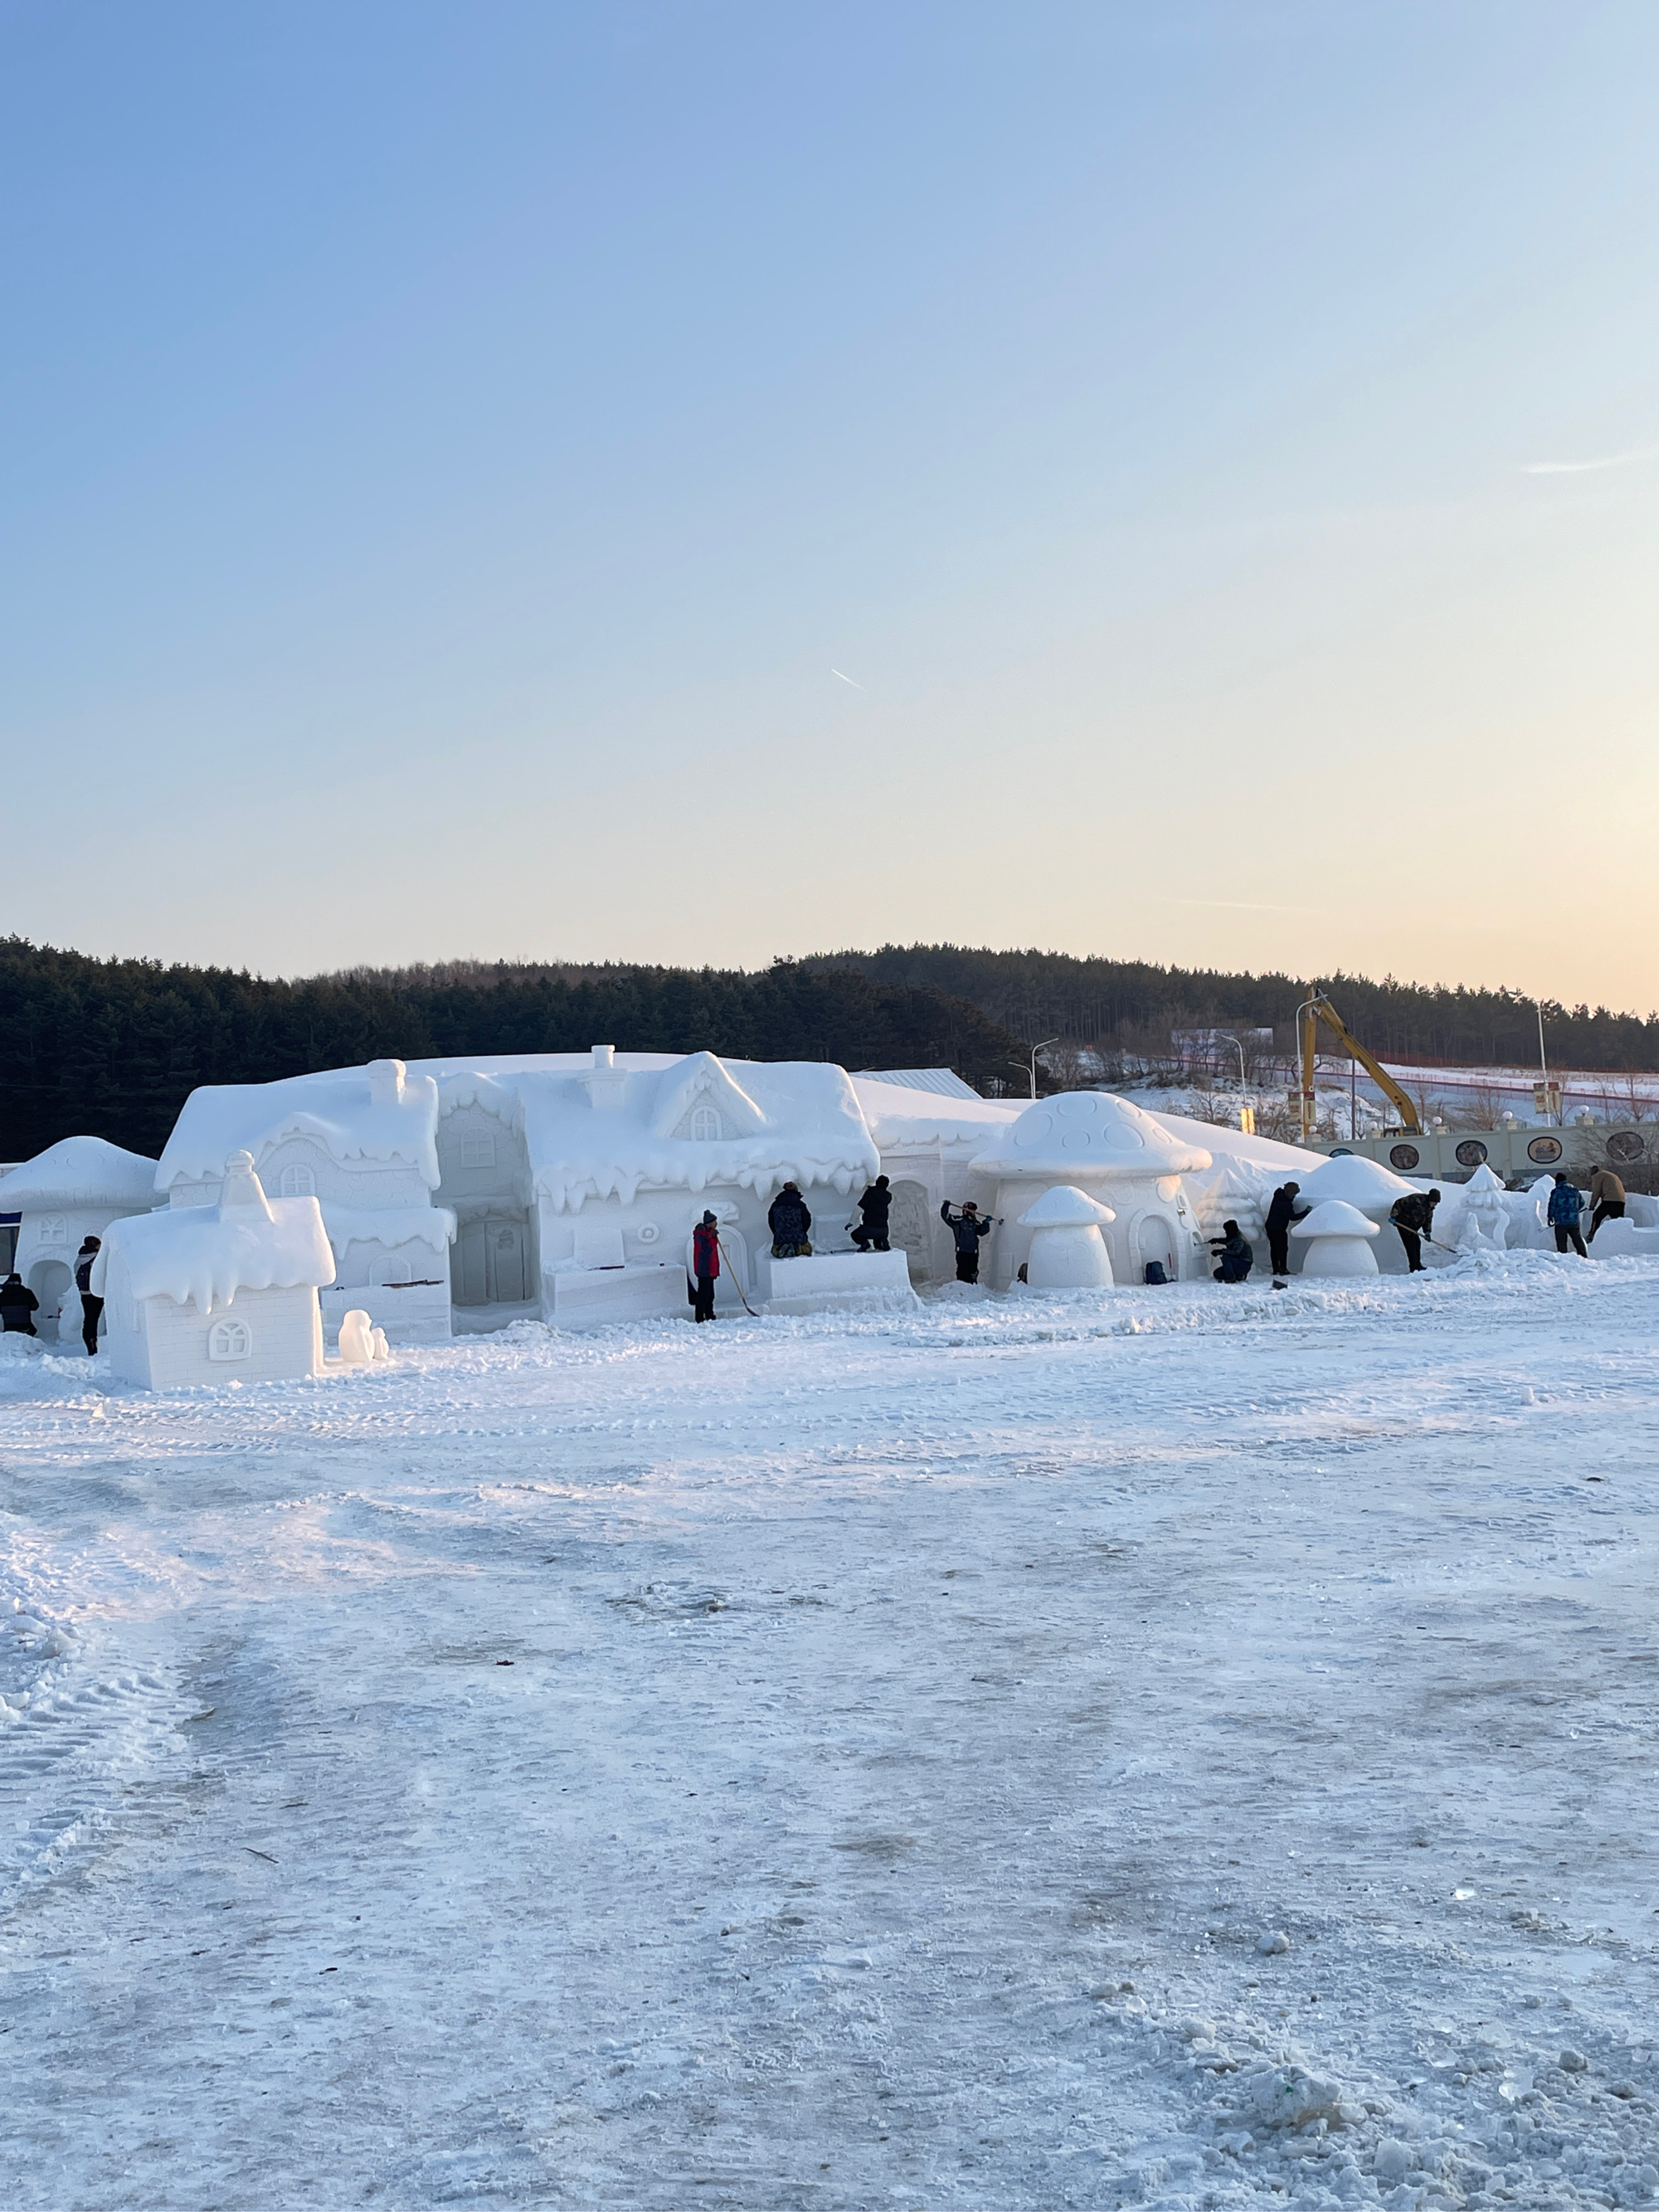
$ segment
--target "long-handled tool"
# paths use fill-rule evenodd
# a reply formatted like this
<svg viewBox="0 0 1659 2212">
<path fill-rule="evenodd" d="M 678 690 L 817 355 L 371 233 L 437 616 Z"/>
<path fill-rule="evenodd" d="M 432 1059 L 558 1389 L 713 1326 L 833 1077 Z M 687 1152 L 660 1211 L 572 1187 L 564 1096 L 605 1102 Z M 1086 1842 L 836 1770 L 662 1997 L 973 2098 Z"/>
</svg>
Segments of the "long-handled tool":
<svg viewBox="0 0 1659 2212">
<path fill-rule="evenodd" d="M 737 1271 L 731 1262 L 723 1243 L 717 1234 L 716 1242 L 722 1261 L 730 1271 L 732 1280 L 738 1288 L 740 1299 L 746 1312 L 752 1317 L 758 1317 L 748 1301 Z"/>
</svg>

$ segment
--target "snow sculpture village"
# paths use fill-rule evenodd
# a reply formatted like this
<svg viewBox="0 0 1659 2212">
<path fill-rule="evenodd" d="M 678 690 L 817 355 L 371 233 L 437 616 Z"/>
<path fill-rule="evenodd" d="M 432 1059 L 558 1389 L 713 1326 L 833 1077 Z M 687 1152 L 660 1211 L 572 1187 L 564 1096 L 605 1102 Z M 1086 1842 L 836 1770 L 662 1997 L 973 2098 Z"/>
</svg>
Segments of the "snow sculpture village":
<svg viewBox="0 0 1659 2212">
<path fill-rule="evenodd" d="M 1208 1279 L 1214 1239 L 1230 1219 L 1259 1243 L 1270 1192 L 1289 1176 L 1301 1184 L 1288 1270 L 1334 1277 L 1404 1271 L 1400 1239 L 1382 1231 L 1398 1197 L 1422 1186 L 1358 1155 L 1326 1156 L 1081 1090 L 1028 1103 L 984 1100 L 946 1069 L 849 1073 L 834 1065 L 634 1054 L 597 1044 L 589 1054 L 380 1062 L 261 1084 L 201 1088 L 188 1099 L 157 1164 L 88 1136 L 69 1139 L 0 1178 L 0 1215 L 15 1228 L 15 1270 L 37 1302 L 39 1335 L 70 1343 L 82 1326 L 74 1263 L 90 1237 L 103 1240 L 86 1289 L 106 1300 L 103 1337 L 117 1374 L 149 1387 L 317 1374 L 329 1363 L 538 1320 L 565 1331 L 684 1312 L 695 1224 L 713 1213 L 721 1254 L 715 1313 L 902 1310 L 956 1274 L 947 1209 L 971 1202 L 992 1224 L 978 1291 L 1048 1293 Z M 1444 1192 L 1431 1256 L 1551 1243 L 1541 1196 L 1506 1191 L 1489 1172 Z M 767 1212 L 786 1182 L 797 1185 L 811 1216 L 810 1255 L 774 1257 Z M 878 1173 L 890 1184 L 890 1250 L 858 1249 L 857 1199 Z M 1652 1200 L 1636 1200 L 1603 1249 L 1633 1254 L 1659 1242 Z"/>
</svg>

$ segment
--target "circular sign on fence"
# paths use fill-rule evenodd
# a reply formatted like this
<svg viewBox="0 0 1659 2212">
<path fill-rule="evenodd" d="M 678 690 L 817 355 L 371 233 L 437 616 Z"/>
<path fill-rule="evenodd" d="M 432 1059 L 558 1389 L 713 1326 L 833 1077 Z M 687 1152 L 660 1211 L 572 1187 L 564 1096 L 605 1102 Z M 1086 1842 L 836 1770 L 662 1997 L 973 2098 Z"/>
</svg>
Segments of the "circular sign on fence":
<svg viewBox="0 0 1659 2212">
<path fill-rule="evenodd" d="M 1540 1165 L 1548 1165 L 1559 1161 L 1562 1158 L 1563 1147 L 1559 1139 L 1552 1136 L 1541 1136 L 1530 1140 L 1527 1148 L 1528 1159 Z"/>
<path fill-rule="evenodd" d="M 1487 1158 L 1487 1148 L 1483 1142 L 1471 1139 L 1459 1143 L 1455 1149 L 1455 1157 L 1460 1165 L 1473 1170 L 1485 1163 Z"/>
<path fill-rule="evenodd" d="M 1420 1164 L 1419 1150 L 1413 1145 L 1401 1143 L 1392 1147 L 1389 1154 L 1390 1163 L 1396 1170 L 1404 1173 L 1413 1170 Z"/>
<path fill-rule="evenodd" d="M 1645 1151 L 1644 1141 L 1640 1133 L 1633 1130 L 1619 1130 L 1611 1134 L 1607 1139 L 1606 1148 L 1609 1158 L 1622 1164 L 1628 1164 L 1642 1158 Z"/>
</svg>

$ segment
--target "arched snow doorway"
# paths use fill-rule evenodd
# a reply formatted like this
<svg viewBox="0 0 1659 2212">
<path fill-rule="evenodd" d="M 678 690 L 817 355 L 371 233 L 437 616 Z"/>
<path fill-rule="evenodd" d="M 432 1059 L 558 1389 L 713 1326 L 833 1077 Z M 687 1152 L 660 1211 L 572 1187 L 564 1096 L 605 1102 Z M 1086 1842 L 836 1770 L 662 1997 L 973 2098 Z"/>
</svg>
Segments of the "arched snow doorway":
<svg viewBox="0 0 1659 2212">
<path fill-rule="evenodd" d="M 48 1259 L 39 1261 L 31 1268 L 27 1284 L 40 1303 L 33 1318 L 37 1333 L 42 1341 L 56 1343 L 59 1337 L 59 1319 L 63 1304 L 72 1290 L 73 1279 L 70 1267 L 64 1261 Z"/>
<path fill-rule="evenodd" d="M 722 1219 L 719 1228 L 721 1252 L 721 1273 L 716 1282 L 716 1310 L 740 1305 L 739 1291 L 753 1301 L 754 1284 L 748 1241 L 742 1230 Z M 693 1237 L 688 1234 L 685 1245 L 685 1267 L 690 1278 L 695 1256 Z"/>
<path fill-rule="evenodd" d="M 1155 1211 L 1140 1214 L 1133 1225 L 1131 1235 L 1135 1263 L 1135 1282 L 1146 1283 L 1147 1265 L 1155 1263 L 1162 1267 L 1167 1281 L 1178 1281 L 1180 1273 L 1174 1227 L 1167 1216 Z"/>
<path fill-rule="evenodd" d="M 934 1211 L 925 1186 L 915 1181 L 902 1180 L 892 1183 L 888 1237 L 891 1248 L 905 1252 L 912 1284 L 933 1280 Z"/>
</svg>

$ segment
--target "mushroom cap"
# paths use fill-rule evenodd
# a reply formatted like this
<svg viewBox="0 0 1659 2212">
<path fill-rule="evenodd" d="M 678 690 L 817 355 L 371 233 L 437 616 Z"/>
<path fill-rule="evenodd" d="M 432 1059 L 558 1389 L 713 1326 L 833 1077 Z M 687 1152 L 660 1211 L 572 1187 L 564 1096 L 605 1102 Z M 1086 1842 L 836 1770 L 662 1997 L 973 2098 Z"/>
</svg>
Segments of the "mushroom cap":
<svg viewBox="0 0 1659 2212">
<path fill-rule="evenodd" d="M 48 1208 L 125 1206 L 135 1212 L 149 1210 L 157 1204 L 155 1185 L 156 1163 L 95 1137 L 82 1135 L 62 1139 L 0 1178 L 0 1211 L 28 1212 Z"/>
<path fill-rule="evenodd" d="M 1210 1167 L 1212 1156 L 1201 1147 L 1180 1140 L 1150 1115 L 1124 1099 L 1100 1091 L 1072 1091 L 1036 1102 L 999 1133 L 993 1145 L 972 1162 L 973 1169 L 1004 1178 L 1025 1176 L 1051 1179 L 1057 1176 L 1159 1177 Z"/>
<path fill-rule="evenodd" d="M 1116 1217 L 1114 1210 L 1098 1202 L 1073 1185 L 1058 1185 L 1048 1190 L 1018 1218 L 1020 1224 L 1036 1228 L 1082 1226 L 1112 1222 Z"/>
<path fill-rule="evenodd" d="M 1299 1238 L 1315 1238 L 1323 1237 L 1361 1237 L 1370 1238 L 1381 1234 L 1379 1225 L 1367 1218 L 1356 1206 L 1343 1200 L 1332 1199 L 1316 1206 L 1305 1218 L 1291 1225 L 1291 1234 Z"/>
<path fill-rule="evenodd" d="M 1302 1181 L 1300 1196 L 1303 1202 L 1316 1208 L 1326 1200 L 1339 1200 L 1363 1209 L 1387 1208 L 1416 1186 L 1376 1162 L 1356 1153 L 1334 1155 Z"/>
</svg>

